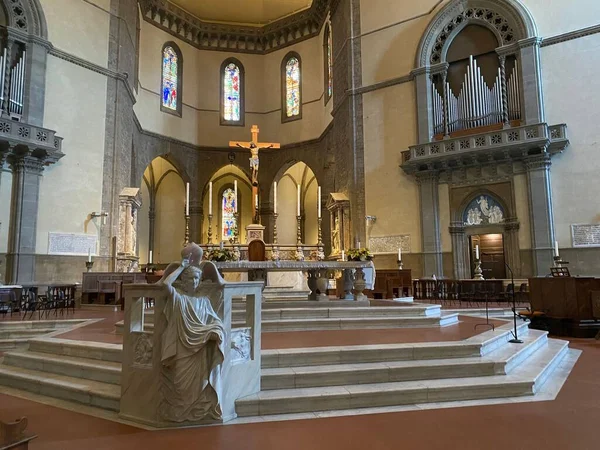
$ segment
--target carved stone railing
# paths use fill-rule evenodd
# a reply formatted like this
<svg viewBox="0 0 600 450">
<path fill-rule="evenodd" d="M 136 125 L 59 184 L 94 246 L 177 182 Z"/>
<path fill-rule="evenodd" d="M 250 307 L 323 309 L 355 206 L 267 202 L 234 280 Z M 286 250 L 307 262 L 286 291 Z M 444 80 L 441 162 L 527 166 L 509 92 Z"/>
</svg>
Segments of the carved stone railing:
<svg viewBox="0 0 600 450">
<path fill-rule="evenodd" d="M 64 156 L 61 150 L 63 138 L 56 135 L 54 130 L 33 126 L 26 123 L 14 121 L 9 119 L 2 118 L 0 121 L 0 143 L 5 142 L 8 149 L 8 153 L 18 155 L 29 154 L 34 157 L 41 159 L 46 164 L 54 163 Z"/>
<path fill-rule="evenodd" d="M 544 123 L 539 124 L 500 129 L 477 134 L 435 141 L 410 147 L 408 151 L 402 152 L 402 162 L 401 167 L 408 173 L 413 173 L 424 170 L 443 169 L 450 167 L 454 164 L 463 165 L 491 162 L 511 159 L 516 160 L 545 151 L 551 154 L 563 151 L 569 143 L 565 124 L 550 126 Z"/>
<path fill-rule="evenodd" d="M 164 311 L 170 300 L 165 286 L 156 284 L 132 284 L 123 286 L 123 293 L 125 304 L 125 315 L 123 335 L 123 353 L 122 366 L 120 415 L 124 418 L 157 427 L 180 427 L 208 422 L 172 422 L 164 420 L 160 413 L 162 399 L 160 390 L 162 373 L 162 353 L 163 335 L 166 329 L 167 323 Z M 217 422 L 225 422 L 236 417 L 235 401 L 239 398 L 260 392 L 261 344 L 261 310 L 262 282 L 244 282 L 242 283 L 225 283 L 222 289 L 215 289 L 215 285 L 209 282 L 204 292 L 201 284 L 198 294 L 207 296 L 210 300 L 214 310 L 222 320 L 225 331 L 224 352 L 224 360 L 221 366 L 221 386 L 220 403 L 223 419 Z M 244 297 L 246 305 L 246 318 L 245 327 L 232 329 L 232 297 Z M 154 299 L 154 328 L 152 332 L 144 331 L 144 305 L 146 299 Z"/>
</svg>

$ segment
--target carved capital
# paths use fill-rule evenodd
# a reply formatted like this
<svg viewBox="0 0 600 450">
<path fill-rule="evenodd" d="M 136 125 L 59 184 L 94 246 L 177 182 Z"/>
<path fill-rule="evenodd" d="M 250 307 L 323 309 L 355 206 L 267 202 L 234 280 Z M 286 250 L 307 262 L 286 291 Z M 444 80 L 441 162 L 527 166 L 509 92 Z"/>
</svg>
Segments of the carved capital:
<svg viewBox="0 0 600 450">
<path fill-rule="evenodd" d="M 18 156 L 16 157 L 10 158 L 9 163 L 11 168 L 14 173 L 22 172 L 36 174 L 42 174 L 44 167 L 44 161 L 36 157 L 30 156 Z"/>
<path fill-rule="evenodd" d="M 520 226 L 520 222 L 515 218 L 506 218 L 504 222 L 504 227 L 505 231 L 510 232 L 515 232 L 519 230 Z"/>
<path fill-rule="evenodd" d="M 526 158 L 524 161 L 524 164 L 526 171 L 545 170 L 549 170 L 551 166 L 551 160 L 549 155 L 543 153 L 543 155 Z"/>
<path fill-rule="evenodd" d="M 437 183 L 439 180 L 439 172 L 434 170 L 426 170 L 428 171 L 419 172 L 415 173 L 416 178 L 419 185 L 421 185 L 427 183 Z"/>
<path fill-rule="evenodd" d="M 463 223 L 461 222 L 452 222 L 449 228 L 449 231 L 451 235 L 455 235 L 464 234 L 465 232 L 465 227 Z"/>
</svg>

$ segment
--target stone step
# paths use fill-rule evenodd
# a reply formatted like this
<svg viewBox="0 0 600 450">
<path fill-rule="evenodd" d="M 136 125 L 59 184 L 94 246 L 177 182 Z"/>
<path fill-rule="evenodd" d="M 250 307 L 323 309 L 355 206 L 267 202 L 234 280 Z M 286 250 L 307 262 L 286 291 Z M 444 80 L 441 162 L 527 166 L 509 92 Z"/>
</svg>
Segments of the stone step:
<svg viewBox="0 0 600 450">
<path fill-rule="evenodd" d="M 81 341 L 53 338 L 40 338 L 30 340 L 28 349 L 32 352 L 75 357 L 121 363 L 122 345 L 118 344 L 113 344 Z"/>
<path fill-rule="evenodd" d="M 299 367 L 267 368 L 262 369 L 261 380 L 261 388 L 265 390 L 333 386 L 337 386 L 349 384 L 362 384 L 449 378 L 487 376 L 507 374 L 522 361 L 547 342 L 547 336 L 545 332 L 536 331 L 525 336 L 523 345 L 505 345 L 483 357 L 451 358 L 446 359 L 393 361 Z"/>
<path fill-rule="evenodd" d="M 440 316 L 440 307 L 436 305 L 423 307 L 416 306 L 380 307 L 331 308 L 302 308 L 268 309 L 262 310 L 262 320 L 299 319 L 352 318 L 385 317 L 399 317 Z M 245 311 L 232 311 L 232 320 L 245 320 Z"/>
<path fill-rule="evenodd" d="M 427 317 L 351 317 L 315 319 L 310 318 L 306 319 L 263 320 L 261 324 L 263 332 L 284 331 L 332 330 L 351 329 L 377 329 L 394 328 L 447 326 L 458 322 L 458 314 L 450 314 L 450 315 Z M 233 322 L 233 327 L 240 327 L 244 326 L 244 322 Z"/>
<path fill-rule="evenodd" d="M 261 350 L 261 360 L 263 368 L 279 368 L 343 364 L 355 364 L 375 362 L 461 358 L 484 356 L 493 351 L 503 346 L 512 336 L 510 329 L 503 328 L 490 331 L 463 341 L 447 342 L 432 342 L 342 346 Z M 527 323 L 523 323 L 518 326 L 519 337 L 523 338 L 535 330 L 529 330 Z"/>
<path fill-rule="evenodd" d="M 251 416 L 339 410 L 462 400 L 510 397 L 533 395 L 568 351 L 568 343 L 564 341 L 547 340 L 548 342 L 508 375 L 496 375 L 481 377 L 453 378 L 368 384 L 352 384 L 340 386 L 314 387 L 291 389 L 265 390 L 253 395 L 239 399 L 236 403 L 237 416 Z"/>
<path fill-rule="evenodd" d="M 343 308 L 366 307 L 370 307 L 370 302 L 367 300 L 363 301 L 345 300 L 334 300 L 318 301 L 303 299 L 304 300 L 292 301 L 262 301 L 262 310 L 273 309 L 309 308 L 311 309 L 332 308 Z M 239 303 L 234 303 L 232 308 L 234 311 L 241 310 L 245 310 L 245 302 L 241 302 Z M 436 305 L 422 304 L 424 306 L 434 306 Z"/>
<path fill-rule="evenodd" d="M 121 306 L 120 305 L 108 304 L 109 305 L 101 304 L 97 304 L 91 303 L 93 304 L 81 304 L 81 310 L 86 311 L 91 311 L 112 312 L 116 312 L 121 310 Z"/>
<path fill-rule="evenodd" d="M 28 339 L 32 337 L 45 335 L 56 331 L 54 328 L 44 328 L 26 329 L 22 329 L 15 328 L 7 330 L 0 330 L 0 340 L 9 339 Z"/>
<path fill-rule="evenodd" d="M 8 366 L 16 367 L 61 375 L 83 379 L 98 381 L 111 384 L 120 385 L 121 379 L 121 364 L 116 362 L 104 361 L 92 359 L 73 357 L 28 351 L 21 352 L 12 352 L 4 354 L 4 364 Z"/>
<path fill-rule="evenodd" d="M 13 350 L 19 348 L 26 348 L 28 344 L 29 340 L 30 339 L 0 339 L 0 351 Z"/>
<path fill-rule="evenodd" d="M 13 330 L 16 329 L 61 329 L 70 328 L 74 326 L 85 322 L 90 319 L 67 319 L 63 320 L 52 320 L 12 321 L 0 322 L 0 332 Z"/>
<path fill-rule="evenodd" d="M 61 375 L 5 365 L 0 365 L 0 385 L 7 386 L 17 389 L 64 400 L 72 401 L 86 405 L 119 412 L 121 392 L 122 387 L 112 384 Z"/>
</svg>

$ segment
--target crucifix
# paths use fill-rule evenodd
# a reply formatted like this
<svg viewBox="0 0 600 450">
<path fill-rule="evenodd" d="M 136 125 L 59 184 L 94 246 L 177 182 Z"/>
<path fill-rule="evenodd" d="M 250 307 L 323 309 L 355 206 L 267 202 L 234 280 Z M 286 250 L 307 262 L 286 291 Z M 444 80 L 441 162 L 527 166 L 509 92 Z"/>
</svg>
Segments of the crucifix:
<svg viewBox="0 0 600 450">
<path fill-rule="evenodd" d="M 230 141 L 228 146 L 242 148 L 250 150 L 251 154 L 249 159 L 250 165 L 252 187 L 253 199 L 253 206 L 255 211 L 254 218 L 254 223 L 259 223 L 258 204 L 258 184 L 259 156 L 259 150 L 271 148 L 277 149 L 281 148 L 279 143 L 264 143 L 258 142 L 259 129 L 257 125 L 253 125 L 251 128 L 251 142 Z"/>
</svg>

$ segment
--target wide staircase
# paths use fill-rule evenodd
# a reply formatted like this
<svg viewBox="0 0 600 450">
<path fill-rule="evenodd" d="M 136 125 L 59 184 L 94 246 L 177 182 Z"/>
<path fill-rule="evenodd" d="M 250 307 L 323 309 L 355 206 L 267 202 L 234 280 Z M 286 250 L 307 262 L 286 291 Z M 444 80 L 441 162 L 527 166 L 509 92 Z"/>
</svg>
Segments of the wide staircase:
<svg viewBox="0 0 600 450">
<path fill-rule="evenodd" d="M 0 321 L 0 351 L 13 349 L 22 347 L 26 347 L 30 339 L 37 337 L 46 335 L 62 329 L 68 329 L 85 321 L 76 319 L 66 320 L 26 320 Z"/>
<path fill-rule="evenodd" d="M 488 331 L 463 341 L 282 349 L 262 351 L 262 392 L 236 401 L 238 416 L 264 416 L 321 411 L 334 413 L 352 409 L 520 396 L 531 396 L 537 392 L 568 351 L 568 342 L 548 338 L 546 332 L 528 329 L 526 323 L 519 326 L 519 337 L 524 340 L 524 344 L 511 344 L 510 323 L 493 331 Z M 121 345 L 77 341 L 54 338 L 39 338 L 30 340 L 29 349 L 6 353 L 0 368 L 0 385 L 114 411 L 119 411 L 121 359 Z"/>
</svg>

